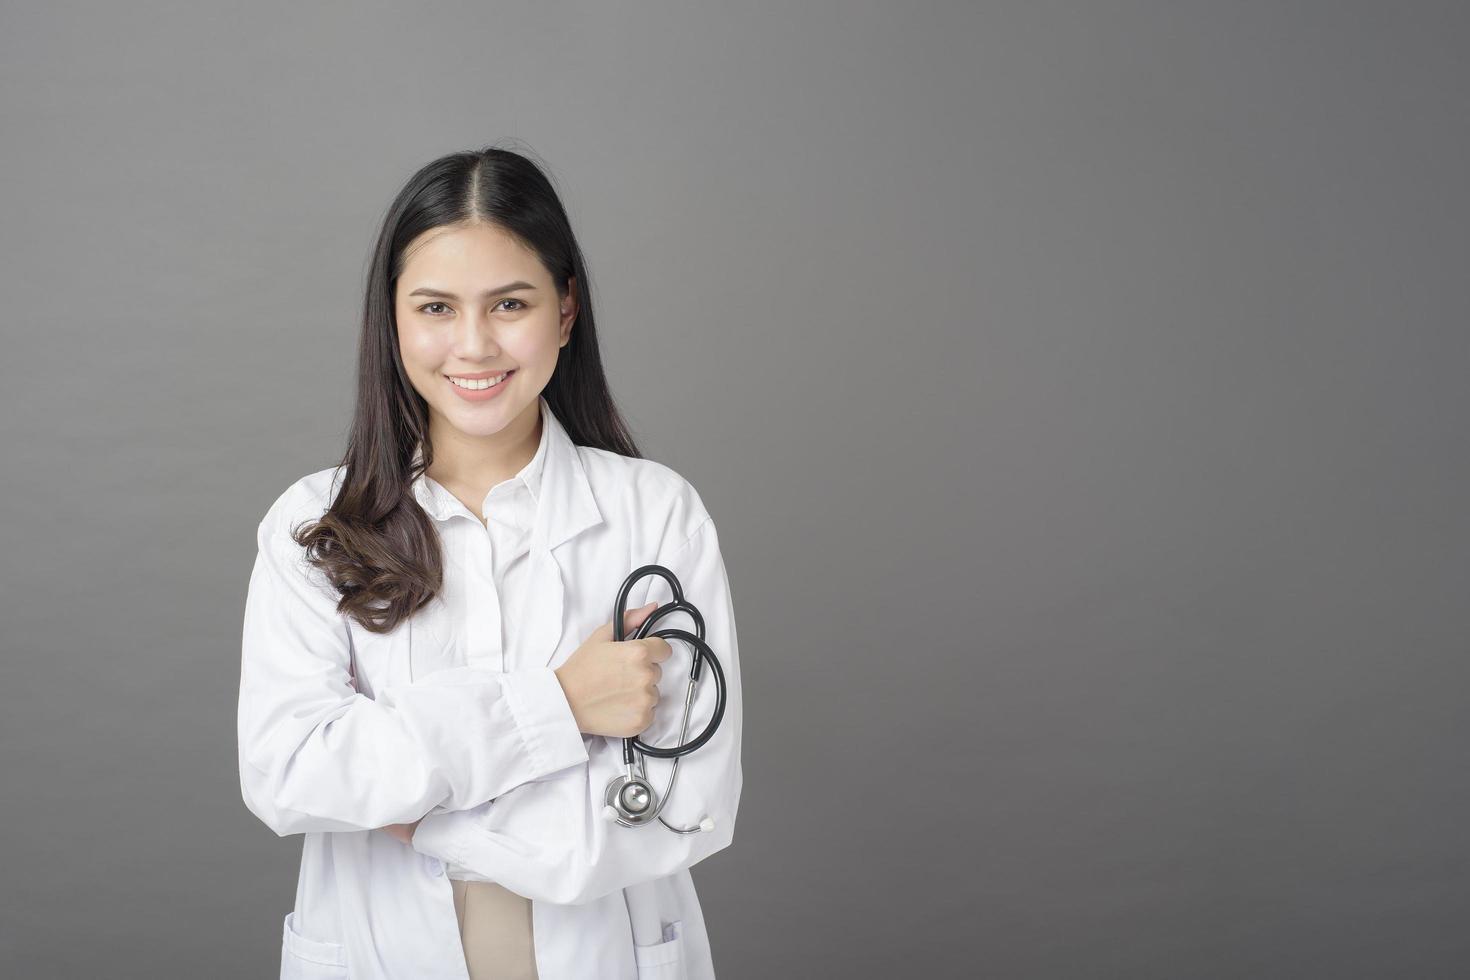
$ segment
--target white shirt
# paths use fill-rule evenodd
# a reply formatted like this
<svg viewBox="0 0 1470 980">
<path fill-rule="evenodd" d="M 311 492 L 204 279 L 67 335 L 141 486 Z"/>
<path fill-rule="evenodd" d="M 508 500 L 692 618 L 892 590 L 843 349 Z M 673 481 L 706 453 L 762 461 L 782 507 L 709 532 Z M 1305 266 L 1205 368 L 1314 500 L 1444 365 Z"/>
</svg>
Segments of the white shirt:
<svg viewBox="0 0 1470 980">
<path fill-rule="evenodd" d="M 531 534 L 537 512 L 537 500 L 550 434 L 543 423 L 540 442 L 531 460 L 514 476 L 491 487 L 480 507 L 484 522 L 446 488 L 425 474 L 415 485 L 415 493 L 429 514 L 437 516 L 445 566 L 445 583 L 440 598 L 466 624 L 472 650 L 454 649 L 454 665 L 494 666 L 503 671 L 508 669 L 505 651 L 514 632 L 513 620 L 524 607 Z M 412 461 L 415 465 L 422 460 L 422 447 L 416 448 Z"/>
<path fill-rule="evenodd" d="M 491 487 L 480 507 L 484 523 L 444 486 L 424 474 L 418 493 L 427 492 L 435 506 L 430 510 L 450 515 L 439 527 L 445 566 L 442 599 L 449 607 L 449 614 L 464 623 L 471 642 L 465 645 L 446 648 L 452 666 L 477 665 L 504 672 L 510 668 L 506 655 L 509 637 L 514 635 L 527 599 L 531 534 L 536 514 L 536 497 L 551 432 L 544 423 L 536 452 L 516 475 Z M 448 878 L 475 880 L 474 874 L 452 862 L 446 862 Z M 422 447 L 415 448 L 414 465 L 422 460 Z M 475 811 L 484 812 L 488 803 Z"/>
<path fill-rule="evenodd" d="M 695 488 L 666 465 L 573 444 L 543 396 L 539 466 L 517 474 L 535 505 L 519 576 L 512 556 L 520 546 L 501 544 L 505 575 L 497 584 L 497 532 L 425 476 L 411 490 L 441 534 L 447 583 L 441 596 L 385 634 L 374 634 L 337 612 L 338 593 L 291 539 L 291 529 L 320 517 L 335 498 L 345 472 L 327 468 L 300 478 L 278 497 L 260 522 L 243 623 L 238 730 L 240 785 L 245 806 L 278 836 L 302 835 L 302 858 L 292 909 L 282 917 L 282 977 L 468 980 L 446 865 L 531 899 L 537 969 L 541 980 L 713 978 L 713 958 L 689 868 L 731 844 L 741 788 L 742 685 L 732 600 L 715 525 Z M 714 831 L 680 836 L 659 823 L 631 829 L 601 819 L 606 783 L 622 771 L 622 740 L 581 734 L 554 672 L 595 629 L 611 620 L 614 597 L 629 571 L 653 562 L 669 567 L 705 620 L 705 639 L 720 661 L 728 685 L 724 721 L 707 743 L 680 760 L 676 787 L 661 816 L 683 828 L 712 817 Z M 678 736 L 691 651 L 673 639 L 674 656 L 663 664 L 659 710 L 643 741 L 668 747 Z M 703 730 L 716 700 L 713 672 L 706 669 L 695 692 L 688 738 Z M 625 608 L 672 599 L 667 582 L 650 575 L 633 585 Z M 648 778 L 662 794 L 672 762 L 648 758 Z M 421 819 L 410 845 L 377 828 Z M 683 612 L 661 619 L 656 628 L 695 629 Z M 468 600 L 497 588 L 500 602 Z M 508 503 L 520 492 L 513 479 L 504 494 Z M 485 509 L 501 503 L 492 488 Z"/>
</svg>

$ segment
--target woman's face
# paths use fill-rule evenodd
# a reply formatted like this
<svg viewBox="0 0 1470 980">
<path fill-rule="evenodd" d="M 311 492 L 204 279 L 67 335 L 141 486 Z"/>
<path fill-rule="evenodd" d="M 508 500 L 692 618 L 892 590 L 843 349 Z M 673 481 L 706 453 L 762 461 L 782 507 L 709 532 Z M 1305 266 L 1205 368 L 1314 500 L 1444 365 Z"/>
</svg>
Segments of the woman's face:
<svg viewBox="0 0 1470 980">
<path fill-rule="evenodd" d="M 445 425 L 468 437 L 489 437 L 506 429 L 517 419 L 537 417 L 539 397 L 554 372 L 560 348 L 568 343 L 576 312 L 576 282 L 571 279 L 566 299 L 559 299 L 551 275 L 534 253 L 495 225 L 443 226 L 423 233 L 405 250 L 405 262 L 395 290 L 395 313 L 400 354 L 411 383 L 428 403 L 431 433 Z M 492 382 L 504 370 L 513 373 L 488 390 L 464 390 L 449 380 L 449 376 L 489 375 Z"/>
</svg>

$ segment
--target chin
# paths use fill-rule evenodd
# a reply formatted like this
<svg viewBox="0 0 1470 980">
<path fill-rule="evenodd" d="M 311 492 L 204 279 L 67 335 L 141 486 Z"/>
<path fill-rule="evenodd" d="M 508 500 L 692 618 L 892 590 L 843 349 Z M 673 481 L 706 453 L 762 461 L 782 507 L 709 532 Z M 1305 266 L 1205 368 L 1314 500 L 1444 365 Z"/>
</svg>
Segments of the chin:
<svg viewBox="0 0 1470 980">
<path fill-rule="evenodd" d="M 444 407 L 443 414 L 460 430 L 472 435 L 490 435 L 502 430 L 522 413 L 525 406 L 510 404 L 504 397 L 479 405 L 460 402 L 455 398 L 456 403 Z"/>
</svg>

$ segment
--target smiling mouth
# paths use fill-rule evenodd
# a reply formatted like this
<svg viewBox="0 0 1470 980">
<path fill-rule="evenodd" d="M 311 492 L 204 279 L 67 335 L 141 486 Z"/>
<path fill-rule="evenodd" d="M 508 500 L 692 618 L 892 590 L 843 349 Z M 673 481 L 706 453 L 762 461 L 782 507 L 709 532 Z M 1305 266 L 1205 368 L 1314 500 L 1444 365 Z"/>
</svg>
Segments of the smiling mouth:
<svg viewBox="0 0 1470 980">
<path fill-rule="evenodd" d="M 483 379 L 464 379 L 446 375 L 442 376 L 452 384 L 466 390 L 485 390 L 503 383 L 513 376 L 515 368 L 499 376 Z"/>
</svg>

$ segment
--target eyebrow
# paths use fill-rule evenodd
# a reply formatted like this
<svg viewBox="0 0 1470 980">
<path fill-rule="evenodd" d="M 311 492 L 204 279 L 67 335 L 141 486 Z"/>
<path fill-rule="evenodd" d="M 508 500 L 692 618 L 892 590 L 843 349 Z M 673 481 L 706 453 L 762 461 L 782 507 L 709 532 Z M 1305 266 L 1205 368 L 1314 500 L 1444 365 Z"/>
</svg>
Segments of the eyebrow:
<svg viewBox="0 0 1470 980">
<path fill-rule="evenodd" d="M 481 298 L 486 298 L 523 289 L 534 289 L 533 284 L 519 280 L 491 289 L 487 289 L 481 293 Z M 453 293 L 422 286 L 407 295 L 412 296 L 426 296 L 454 300 L 460 299 Z"/>
</svg>

